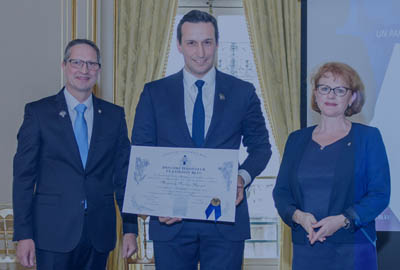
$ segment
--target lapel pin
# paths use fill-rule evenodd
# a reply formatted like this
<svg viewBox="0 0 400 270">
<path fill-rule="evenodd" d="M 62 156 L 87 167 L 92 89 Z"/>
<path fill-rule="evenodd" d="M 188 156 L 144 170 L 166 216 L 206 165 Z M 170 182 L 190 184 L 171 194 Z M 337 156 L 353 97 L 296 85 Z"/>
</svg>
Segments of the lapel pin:
<svg viewBox="0 0 400 270">
<path fill-rule="evenodd" d="M 64 118 L 66 114 L 66 111 L 63 110 L 59 112 L 59 115 Z"/>
<path fill-rule="evenodd" d="M 225 100 L 225 97 L 223 93 L 219 93 L 219 99 L 221 100 Z"/>
<path fill-rule="evenodd" d="M 346 145 L 350 146 L 351 144 L 351 142 L 347 142 L 349 143 Z"/>
<path fill-rule="evenodd" d="M 99 108 L 98 113 L 101 114 L 102 112 L 101 108 L 100 110 Z"/>
</svg>

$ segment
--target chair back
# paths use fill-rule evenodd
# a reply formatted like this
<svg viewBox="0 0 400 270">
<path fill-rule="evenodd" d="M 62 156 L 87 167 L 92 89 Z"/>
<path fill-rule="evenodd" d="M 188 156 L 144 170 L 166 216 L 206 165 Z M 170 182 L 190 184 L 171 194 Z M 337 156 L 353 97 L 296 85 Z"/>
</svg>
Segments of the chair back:
<svg viewBox="0 0 400 270">
<path fill-rule="evenodd" d="M 138 248 L 138 252 L 131 257 L 125 260 L 124 265 L 125 263 L 125 270 L 129 270 L 129 265 L 154 265 L 153 248 L 153 244 L 151 240 L 149 240 L 148 236 L 149 216 L 138 215 L 138 235 L 137 240 Z"/>
<path fill-rule="evenodd" d="M 15 249 L 15 245 L 12 240 L 13 234 L 13 212 L 11 208 L 0 209 L 0 264 L 5 263 L 15 263 L 16 261 Z"/>
</svg>

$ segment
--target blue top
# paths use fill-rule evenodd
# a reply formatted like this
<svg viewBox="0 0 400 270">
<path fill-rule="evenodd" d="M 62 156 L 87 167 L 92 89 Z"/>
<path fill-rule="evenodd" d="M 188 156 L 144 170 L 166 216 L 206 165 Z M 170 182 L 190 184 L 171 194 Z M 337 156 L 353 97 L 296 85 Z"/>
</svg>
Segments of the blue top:
<svg viewBox="0 0 400 270">
<path fill-rule="evenodd" d="M 348 135 L 322 148 L 315 140 L 310 140 L 305 150 L 299 165 L 298 176 L 298 180 L 301 192 L 303 196 L 303 211 L 313 214 L 317 221 L 329 216 L 329 207 L 331 194 L 334 186 L 335 178 L 335 169 L 338 163 L 341 152 L 346 150 Z M 335 269 L 343 269 L 376 270 L 376 252 L 374 246 L 369 243 L 351 244 L 347 244 L 316 241 L 312 246 L 307 239 L 305 244 L 298 244 L 293 245 L 293 270 L 311 270 L 330 269 L 333 265 Z"/>
<path fill-rule="evenodd" d="M 328 210 L 329 200 L 334 182 L 335 169 L 340 152 L 345 148 L 345 140 L 343 138 L 323 148 L 313 140 L 309 142 L 299 166 L 298 177 L 301 192 L 303 195 L 303 200 L 304 206 L 303 211 L 312 213 L 317 220 L 320 220 L 328 216 L 329 208 Z"/>
<path fill-rule="evenodd" d="M 343 214 L 349 218 L 352 226 L 348 230 L 341 228 L 325 241 L 339 243 L 372 242 L 376 239 L 375 218 L 388 206 L 390 195 L 390 178 L 388 161 L 382 138 L 378 129 L 357 123 L 352 123 L 352 127 L 348 135 L 343 139 L 345 146 L 339 155 L 334 171 L 334 177 L 332 189 L 328 201 L 328 216 Z M 292 221 L 292 216 L 296 209 L 304 210 L 304 195 L 299 184 L 298 174 L 299 166 L 308 145 L 312 139 L 313 126 L 296 131 L 291 133 L 287 141 L 276 183 L 273 192 L 273 196 L 278 213 L 286 224 L 292 228 L 292 239 L 294 243 L 301 244 L 305 243 L 307 233 L 302 227 Z"/>
<path fill-rule="evenodd" d="M 329 210 L 329 200 L 333 189 L 335 177 L 335 169 L 337 165 L 340 154 L 346 147 L 347 136 L 329 145 L 322 147 L 311 139 L 305 151 L 299 166 L 298 175 L 300 189 L 303 195 L 304 205 L 304 211 L 313 214 L 318 221 L 328 216 Z M 343 269 L 366 270 L 377 270 L 376 253 L 375 247 L 369 243 L 358 243 L 347 244 L 316 241 L 312 246 L 307 239 L 305 244 L 293 244 L 293 262 L 292 266 L 293 270 L 309 270 L 332 269 Z"/>
</svg>

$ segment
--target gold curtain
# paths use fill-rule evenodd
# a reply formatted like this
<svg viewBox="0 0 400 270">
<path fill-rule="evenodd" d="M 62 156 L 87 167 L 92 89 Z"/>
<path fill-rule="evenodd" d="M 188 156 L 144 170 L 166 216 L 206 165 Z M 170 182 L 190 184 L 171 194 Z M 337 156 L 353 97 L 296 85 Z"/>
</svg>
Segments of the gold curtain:
<svg viewBox="0 0 400 270">
<path fill-rule="evenodd" d="M 266 108 L 269 116 L 273 135 L 279 151 L 282 156 L 285 143 L 289 133 L 300 127 L 300 63 L 301 5 L 300 1 L 290 0 L 243 0 L 246 17 L 249 29 L 249 33 L 253 48 L 261 90 Z M 290 228 L 281 221 L 280 256 L 280 270 L 291 270 L 292 248 Z"/>
<path fill-rule="evenodd" d="M 145 83 L 151 81 L 158 79 L 164 76 L 173 30 L 173 26 L 177 8 L 178 0 L 114 0 L 117 8 L 116 17 L 116 40 L 115 44 L 116 50 L 116 61 L 114 99 L 116 104 L 122 106 L 125 110 L 129 135 L 131 132 L 136 106 Z M 107 269 L 116 270 L 120 270 L 124 269 L 124 264 L 121 253 L 121 241 L 122 235 L 120 217 L 118 213 L 117 224 L 117 233 L 119 236 L 115 250 L 110 254 Z M 129 269 L 141 269 L 141 268 L 131 265 Z M 138 239 L 138 246 L 140 246 L 140 239 Z"/>
<path fill-rule="evenodd" d="M 178 0 L 119 0 L 119 14 L 117 52 L 117 65 L 115 103 L 125 108 L 128 129 L 132 128 L 135 111 L 137 103 L 144 85 L 147 82 L 162 78 L 165 72 L 167 61 L 169 48 L 173 31 L 174 18 L 175 18 Z"/>
</svg>

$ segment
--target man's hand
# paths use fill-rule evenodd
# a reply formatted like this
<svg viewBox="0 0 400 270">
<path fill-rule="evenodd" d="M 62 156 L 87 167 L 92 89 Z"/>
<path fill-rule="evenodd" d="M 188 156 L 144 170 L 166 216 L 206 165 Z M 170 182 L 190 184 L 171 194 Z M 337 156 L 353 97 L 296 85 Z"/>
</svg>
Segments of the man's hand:
<svg viewBox="0 0 400 270">
<path fill-rule="evenodd" d="M 19 240 L 17 245 L 17 249 L 16 254 L 17 252 L 17 257 L 21 265 L 25 267 L 32 267 L 34 266 L 35 258 L 35 245 L 33 240 L 31 239 L 25 239 L 23 240 Z"/>
<path fill-rule="evenodd" d="M 235 204 L 236 206 L 243 200 L 244 196 L 244 182 L 243 178 L 239 175 L 238 174 L 237 183 L 237 194 Z"/>
<path fill-rule="evenodd" d="M 314 232 L 313 224 L 315 224 L 318 222 L 317 221 L 313 215 L 311 213 L 305 212 L 302 211 L 297 209 L 294 213 L 292 219 L 292 220 L 298 224 L 300 224 L 308 234 L 307 236 L 310 242 L 314 239 L 315 235 L 315 230 Z M 314 243 L 313 241 L 312 244 Z"/>
<path fill-rule="evenodd" d="M 335 216 L 329 216 L 320 220 L 320 221 L 312 225 L 313 230 L 314 229 L 319 228 L 319 229 L 310 240 L 310 244 L 314 244 L 317 240 L 322 242 L 327 239 L 325 238 L 332 235 L 341 228 L 345 226 L 345 217 L 342 215 L 337 215 Z"/>
<path fill-rule="evenodd" d="M 127 233 L 123 235 L 122 254 L 123 258 L 128 258 L 132 256 L 137 250 L 137 248 L 136 235 L 132 233 Z"/>
<path fill-rule="evenodd" d="M 162 223 L 164 223 L 168 225 L 170 225 L 177 222 L 181 222 L 182 220 L 182 218 L 178 218 L 166 217 L 159 217 L 159 221 Z"/>
</svg>

